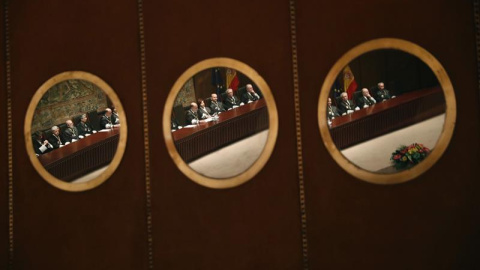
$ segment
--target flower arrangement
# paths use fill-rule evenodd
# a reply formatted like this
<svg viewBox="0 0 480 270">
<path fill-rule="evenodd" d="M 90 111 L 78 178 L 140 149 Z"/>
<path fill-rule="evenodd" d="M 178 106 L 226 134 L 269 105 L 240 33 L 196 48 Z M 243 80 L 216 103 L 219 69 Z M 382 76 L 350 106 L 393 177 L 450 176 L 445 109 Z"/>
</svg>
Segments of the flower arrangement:
<svg viewBox="0 0 480 270">
<path fill-rule="evenodd" d="M 393 152 L 390 159 L 396 169 L 400 170 L 412 167 L 420 162 L 426 158 L 431 151 L 430 149 L 421 144 L 415 143 L 408 146 L 401 145 L 395 152 Z"/>
</svg>

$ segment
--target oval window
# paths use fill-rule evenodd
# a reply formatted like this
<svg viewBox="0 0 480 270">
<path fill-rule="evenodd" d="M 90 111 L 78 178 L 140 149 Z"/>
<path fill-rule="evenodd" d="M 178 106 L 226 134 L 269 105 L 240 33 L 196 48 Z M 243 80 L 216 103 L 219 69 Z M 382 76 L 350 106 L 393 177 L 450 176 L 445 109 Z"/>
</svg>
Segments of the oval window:
<svg viewBox="0 0 480 270">
<path fill-rule="evenodd" d="M 372 183 L 391 184 L 403 182 L 413 179 L 432 167 L 444 152 L 452 136 L 456 114 L 456 104 L 452 85 L 444 68 L 428 51 L 410 42 L 397 39 L 377 39 L 362 44 L 354 48 L 341 57 L 327 75 L 320 94 L 318 109 L 318 118 L 320 130 L 326 146 L 338 164 L 353 176 Z"/>
<path fill-rule="evenodd" d="M 72 71 L 59 74 L 46 81 L 37 91 L 33 97 L 28 108 L 25 120 L 25 139 L 27 152 L 33 165 L 41 176 L 49 183 L 61 189 L 68 191 L 81 191 L 93 188 L 101 184 L 111 176 L 119 164 L 123 155 L 126 143 L 127 131 L 127 124 L 122 105 L 118 97 L 110 86 L 95 75 L 80 71 Z"/>
<path fill-rule="evenodd" d="M 236 60 L 225 58 L 213 58 L 197 63 L 182 74 L 172 88 L 168 97 L 163 116 L 164 134 L 168 150 L 174 161 L 182 172 L 192 180 L 202 185 L 213 188 L 227 188 L 237 186 L 251 179 L 266 163 L 273 150 L 278 130 L 278 118 L 275 103 L 271 92 L 265 81 L 250 67 Z"/>
</svg>

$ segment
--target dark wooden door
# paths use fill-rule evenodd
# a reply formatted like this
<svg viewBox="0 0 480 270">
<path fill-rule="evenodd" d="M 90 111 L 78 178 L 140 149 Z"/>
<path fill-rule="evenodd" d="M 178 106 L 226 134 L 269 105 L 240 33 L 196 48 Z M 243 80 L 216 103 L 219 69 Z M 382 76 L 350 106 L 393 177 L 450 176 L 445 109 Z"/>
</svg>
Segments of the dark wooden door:
<svg viewBox="0 0 480 270">
<path fill-rule="evenodd" d="M 402 1 L 324 1 L 304 0 L 294 3 L 296 20 L 303 167 L 298 165 L 292 57 L 290 1 L 143 1 L 143 11 L 146 57 L 142 62 L 137 1 L 95 1 L 15 0 L 8 4 L 9 36 L 5 35 L 4 12 L 0 16 L 2 22 L 1 63 L 0 121 L 1 127 L 0 146 L 0 268 L 7 269 L 12 236 L 14 256 L 10 258 L 15 269 L 148 269 L 150 265 L 157 269 L 302 269 L 308 266 L 312 269 L 477 269 L 480 246 L 480 183 L 475 175 L 479 164 L 480 106 L 473 1 Z M 435 166 L 415 180 L 399 185 L 375 185 L 358 180 L 340 168 L 327 151 L 322 141 L 317 122 L 317 102 L 325 75 L 342 54 L 362 42 L 381 37 L 401 38 L 416 43 L 429 51 L 443 64 L 453 84 L 457 101 L 457 122 L 451 144 Z M 199 61 L 215 57 L 229 57 L 247 63 L 263 77 L 271 88 L 278 109 L 279 131 L 275 149 L 265 167 L 250 181 L 238 187 L 222 190 L 209 189 L 193 182 L 179 171 L 167 152 L 162 129 L 163 105 L 173 84 L 184 71 Z M 83 70 L 99 76 L 115 90 L 123 105 L 128 121 L 128 141 L 122 162 L 110 179 L 93 190 L 75 193 L 56 189 L 41 178 L 28 159 L 23 135 L 25 114 L 31 98 L 40 85 L 54 75 L 67 70 Z M 11 78 L 12 128 L 7 126 L 7 77 Z M 145 158 L 144 133 L 144 113 L 148 113 L 148 159 Z M 13 178 L 8 176 L 9 145 L 12 151 Z M 299 172 L 305 181 L 305 201 L 299 189 Z M 148 109 L 143 107 L 142 89 L 146 89 Z M 146 73 L 146 88 L 142 88 L 142 63 Z M 9 49 L 10 69 L 6 70 L 6 44 Z M 302 221 L 301 203 L 306 205 L 306 219 Z M 13 217 L 13 233 L 9 232 L 8 220 Z M 10 129 L 13 140 L 10 146 L 7 140 Z M 13 195 L 13 206 L 8 203 L 8 197 Z M 14 194 L 8 195 L 9 182 Z"/>
</svg>

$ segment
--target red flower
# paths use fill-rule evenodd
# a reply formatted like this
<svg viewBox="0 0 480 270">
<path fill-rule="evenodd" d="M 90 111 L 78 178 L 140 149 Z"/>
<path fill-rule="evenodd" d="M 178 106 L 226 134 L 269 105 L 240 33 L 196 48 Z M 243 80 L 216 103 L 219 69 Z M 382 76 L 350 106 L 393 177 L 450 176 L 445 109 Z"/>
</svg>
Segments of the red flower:
<svg viewBox="0 0 480 270">
<path fill-rule="evenodd" d="M 397 160 L 401 158 L 401 155 L 396 155 L 392 158 L 395 160 Z"/>
</svg>

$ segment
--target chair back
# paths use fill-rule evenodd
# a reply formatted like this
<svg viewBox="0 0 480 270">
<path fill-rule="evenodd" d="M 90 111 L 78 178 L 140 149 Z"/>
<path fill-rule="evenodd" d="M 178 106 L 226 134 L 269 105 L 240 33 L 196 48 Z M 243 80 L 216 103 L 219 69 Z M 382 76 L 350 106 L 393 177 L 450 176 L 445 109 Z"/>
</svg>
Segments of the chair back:
<svg viewBox="0 0 480 270">
<path fill-rule="evenodd" d="M 89 121 L 91 125 L 94 130 L 100 130 L 100 117 L 103 115 L 99 115 L 96 110 L 93 110 L 89 112 L 88 111 L 87 116 Z"/>
<path fill-rule="evenodd" d="M 356 107 L 359 103 L 359 99 L 362 98 L 362 93 L 361 91 L 357 91 L 353 93 L 353 95 L 352 99 Z"/>
<path fill-rule="evenodd" d="M 78 116 L 74 116 L 72 120 L 74 125 L 75 126 L 76 126 L 80 123 L 81 119 L 81 116 L 83 115 L 76 115 Z"/>
<path fill-rule="evenodd" d="M 43 132 L 45 139 L 48 139 L 53 133 L 51 129 L 47 129 L 43 131 Z"/>
<path fill-rule="evenodd" d="M 211 101 L 211 97 L 207 97 L 209 98 L 204 99 L 205 105 L 206 107 L 210 107 Z"/>
<path fill-rule="evenodd" d="M 245 95 L 246 91 L 246 87 L 244 86 L 239 88 L 238 89 L 236 93 L 236 96 L 241 99 L 244 93 Z"/>
<path fill-rule="evenodd" d="M 175 117 L 179 125 L 184 126 L 186 125 L 186 117 L 185 112 L 186 112 L 183 106 L 182 105 L 178 105 L 174 107 L 173 110 L 175 114 Z"/>
<path fill-rule="evenodd" d="M 65 131 L 67 127 L 66 123 L 62 123 L 60 124 L 56 126 L 58 126 L 60 130 L 60 134 L 61 134 Z"/>
</svg>

